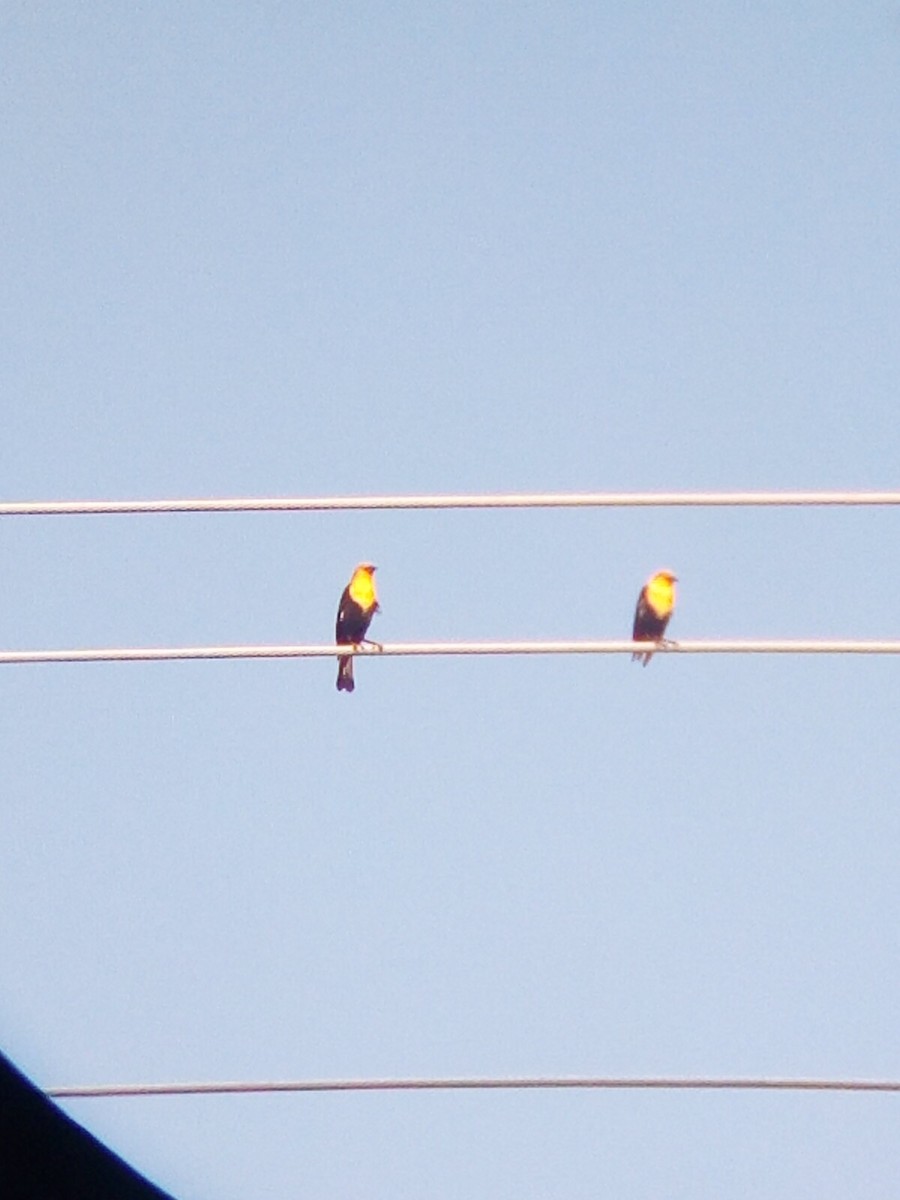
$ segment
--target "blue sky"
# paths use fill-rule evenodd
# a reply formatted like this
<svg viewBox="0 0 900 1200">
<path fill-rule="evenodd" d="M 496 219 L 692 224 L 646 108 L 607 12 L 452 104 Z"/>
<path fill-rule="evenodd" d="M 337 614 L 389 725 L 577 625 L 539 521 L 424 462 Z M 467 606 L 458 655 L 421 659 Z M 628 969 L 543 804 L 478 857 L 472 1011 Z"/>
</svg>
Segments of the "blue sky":
<svg viewBox="0 0 900 1200">
<path fill-rule="evenodd" d="M 900 23 L 890 5 L 392 5 L 10 5 L 0 13 L 4 346 L 3 496 L 6 500 L 459 491 L 896 487 Z M 353 697 L 336 694 L 331 661 L 8 667 L 3 670 L 0 1025 L 4 1050 L 39 1083 L 458 1074 L 745 1074 L 898 1077 L 897 668 L 890 659 L 696 658 L 656 660 L 646 672 L 613 657 L 363 661 Z M 675 637 L 895 637 L 896 513 L 863 509 L 390 513 L 7 519 L 1 523 L 6 648 L 327 641 L 341 589 L 358 560 L 378 563 L 383 608 L 372 633 L 386 641 L 627 636 L 638 587 L 654 568 L 671 564 L 682 579 Z M 894 1196 L 900 1159 L 891 1096 L 499 1094 L 77 1101 L 66 1109 L 179 1198 L 624 1196 Z"/>
</svg>

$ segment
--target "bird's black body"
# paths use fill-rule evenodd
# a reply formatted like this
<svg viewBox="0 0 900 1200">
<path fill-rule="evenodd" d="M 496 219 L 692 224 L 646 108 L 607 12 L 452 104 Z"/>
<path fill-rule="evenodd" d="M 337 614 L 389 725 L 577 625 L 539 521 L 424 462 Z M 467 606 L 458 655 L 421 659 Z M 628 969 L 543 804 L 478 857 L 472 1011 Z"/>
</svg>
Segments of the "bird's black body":
<svg viewBox="0 0 900 1200">
<path fill-rule="evenodd" d="M 656 612 L 648 601 L 645 588 L 640 594 L 635 613 L 632 640 L 637 641 L 660 641 L 663 637 L 671 616 L 671 612 L 661 615 Z M 648 665 L 652 653 L 633 653 L 632 660 L 641 659 L 644 666 Z"/>
<path fill-rule="evenodd" d="M 364 611 L 360 605 L 350 597 L 348 585 L 342 594 L 336 621 L 336 644 L 357 644 L 363 640 L 371 622 L 375 609 Z"/>
<path fill-rule="evenodd" d="M 663 636 L 669 621 L 670 613 L 660 617 L 646 602 L 642 595 L 638 603 L 635 614 L 633 630 L 633 640 L 658 640 Z"/>
<path fill-rule="evenodd" d="M 377 608 L 377 604 L 367 611 L 350 596 L 350 584 L 342 594 L 336 619 L 335 640 L 337 645 L 357 645 L 364 640 L 373 616 Z M 355 686 L 353 674 L 353 659 L 350 655 L 339 658 L 339 669 L 337 681 L 337 689 L 352 692 Z"/>
</svg>

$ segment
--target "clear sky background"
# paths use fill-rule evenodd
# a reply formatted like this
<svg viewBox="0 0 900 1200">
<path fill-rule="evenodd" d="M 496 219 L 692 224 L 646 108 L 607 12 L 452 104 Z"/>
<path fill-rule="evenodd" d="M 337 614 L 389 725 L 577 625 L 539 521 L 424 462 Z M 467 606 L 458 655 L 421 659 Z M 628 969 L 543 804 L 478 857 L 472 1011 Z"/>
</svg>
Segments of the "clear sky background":
<svg viewBox="0 0 900 1200">
<path fill-rule="evenodd" d="M 2 498 L 12 500 L 457 491 L 898 487 L 900 10 L 894 4 L 44 3 L 11 0 L 1 8 Z M 0 1031 L 3 1049 L 40 1084 L 450 1074 L 742 1074 L 899 1077 L 898 664 L 890 659 L 661 657 L 643 671 L 623 657 L 362 661 L 353 697 L 336 693 L 332 660 L 1 668 Z M 897 637 L 897 514 L 891 510 L 592 511 L 8 518 L 0 522 L 4 648 L 328 642 L 339 595 L 356 561 L 378 563 L 383 610 L 371 632 L 384 641 L 628 637 L 638 587 L 652 570 L 671 565 L 682 579 L 674 637 Z M 79 1101 L 66 1109 L 180 1200 L 625 1198 L 896 1197 L 900 1160 L 897 1097 L 766 1094 L 456 1093 Z"/>
</svg>

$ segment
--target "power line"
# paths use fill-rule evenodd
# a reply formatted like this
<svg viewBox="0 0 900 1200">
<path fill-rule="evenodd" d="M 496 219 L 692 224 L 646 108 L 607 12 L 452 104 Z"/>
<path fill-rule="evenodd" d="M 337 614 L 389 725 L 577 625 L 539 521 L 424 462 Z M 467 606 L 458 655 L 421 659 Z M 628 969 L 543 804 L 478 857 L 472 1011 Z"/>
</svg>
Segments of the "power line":
<svg viewBox="0 0 900 1200">
<path fill-rule="evenodd" d="M 557 1090 L 573 1089 L 620 1090 L 723 1090 L 857 1092 L 900 1093 L 900 1080 L 822 1079 L 770 1077 L 655 1077 L 536 1076 L 532 1077 L 467 1077 L 282 1081 L 83 1085 L 48 1088 L 47 1095 L 55 1099 L 114 1098 L 145 1096 L 228 1095 L 329 1092 L 373 1092 L 460 1090 Z"/>
<path fill-rule="evenodd" d="M 39 501 L 0 503 L 0 516 L 103 515 L 132 515 L 137 514 L 418 509 L 605 508 L 649 507 L 799 507 L 822 506 L 900 506 L 900 491 L 751 491 L 747 492 L 625 492 L 419 495 L 396 495 L 361 497 L 344 496 L 311 498 L 230 498 L 151 500 Z"/>
<path fill-rule="evenodd" d="M 625 640 L 600 641 L 561 641 L 397 643 L 384 645 L 379 649 L 329 645 L 267 645 L 77 649 L 0 651 L 0 665 L 52 663 L 137 662 L 203 660 L 327 658 L 350 654 L 366 658 L 399 657 L 537 655 L 611 655 L 652 651 L 660 655 L 713 654 L 809 655 L 836 654 L 865 655 L 900 655 L 900 640 L 723 640 L 717 641 L 687 640 L 663 644 Z"/>
</svg>

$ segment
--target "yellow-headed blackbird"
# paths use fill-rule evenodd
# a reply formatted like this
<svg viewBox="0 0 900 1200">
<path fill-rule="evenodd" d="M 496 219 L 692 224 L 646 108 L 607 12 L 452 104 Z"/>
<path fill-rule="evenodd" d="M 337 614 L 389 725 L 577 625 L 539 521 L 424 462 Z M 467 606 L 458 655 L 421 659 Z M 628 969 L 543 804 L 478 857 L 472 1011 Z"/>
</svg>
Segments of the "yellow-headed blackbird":
<svg viewBox="0 0 900 1200">
<path fill-rule="evenodd" d="M 633 640 L 662 642 L 665 631 L 675 607 L 675 585 L 677 578 L 670 570 L 662 570 L 653 575 L 641 589 L 636 608 L 633 629 Z M 645 667 L 652 656 L 652 651 L 633 653 L 632 660 L 642 660 Z"/>
<path fill-rule="evenodd" d="M 375 565 L 364 563 L 356 567 L 349 583 L 342 593 L 337 616 L 335 639 L 337 645 L 358 645 L 366 640 L 365 636 L 372 618 L 379 608 L 373 575 L 376 569 Z M 353 656 L 339 656 L 339 668 L 337 680 L 337 690 L 354 691 Z"/>
</svg>

